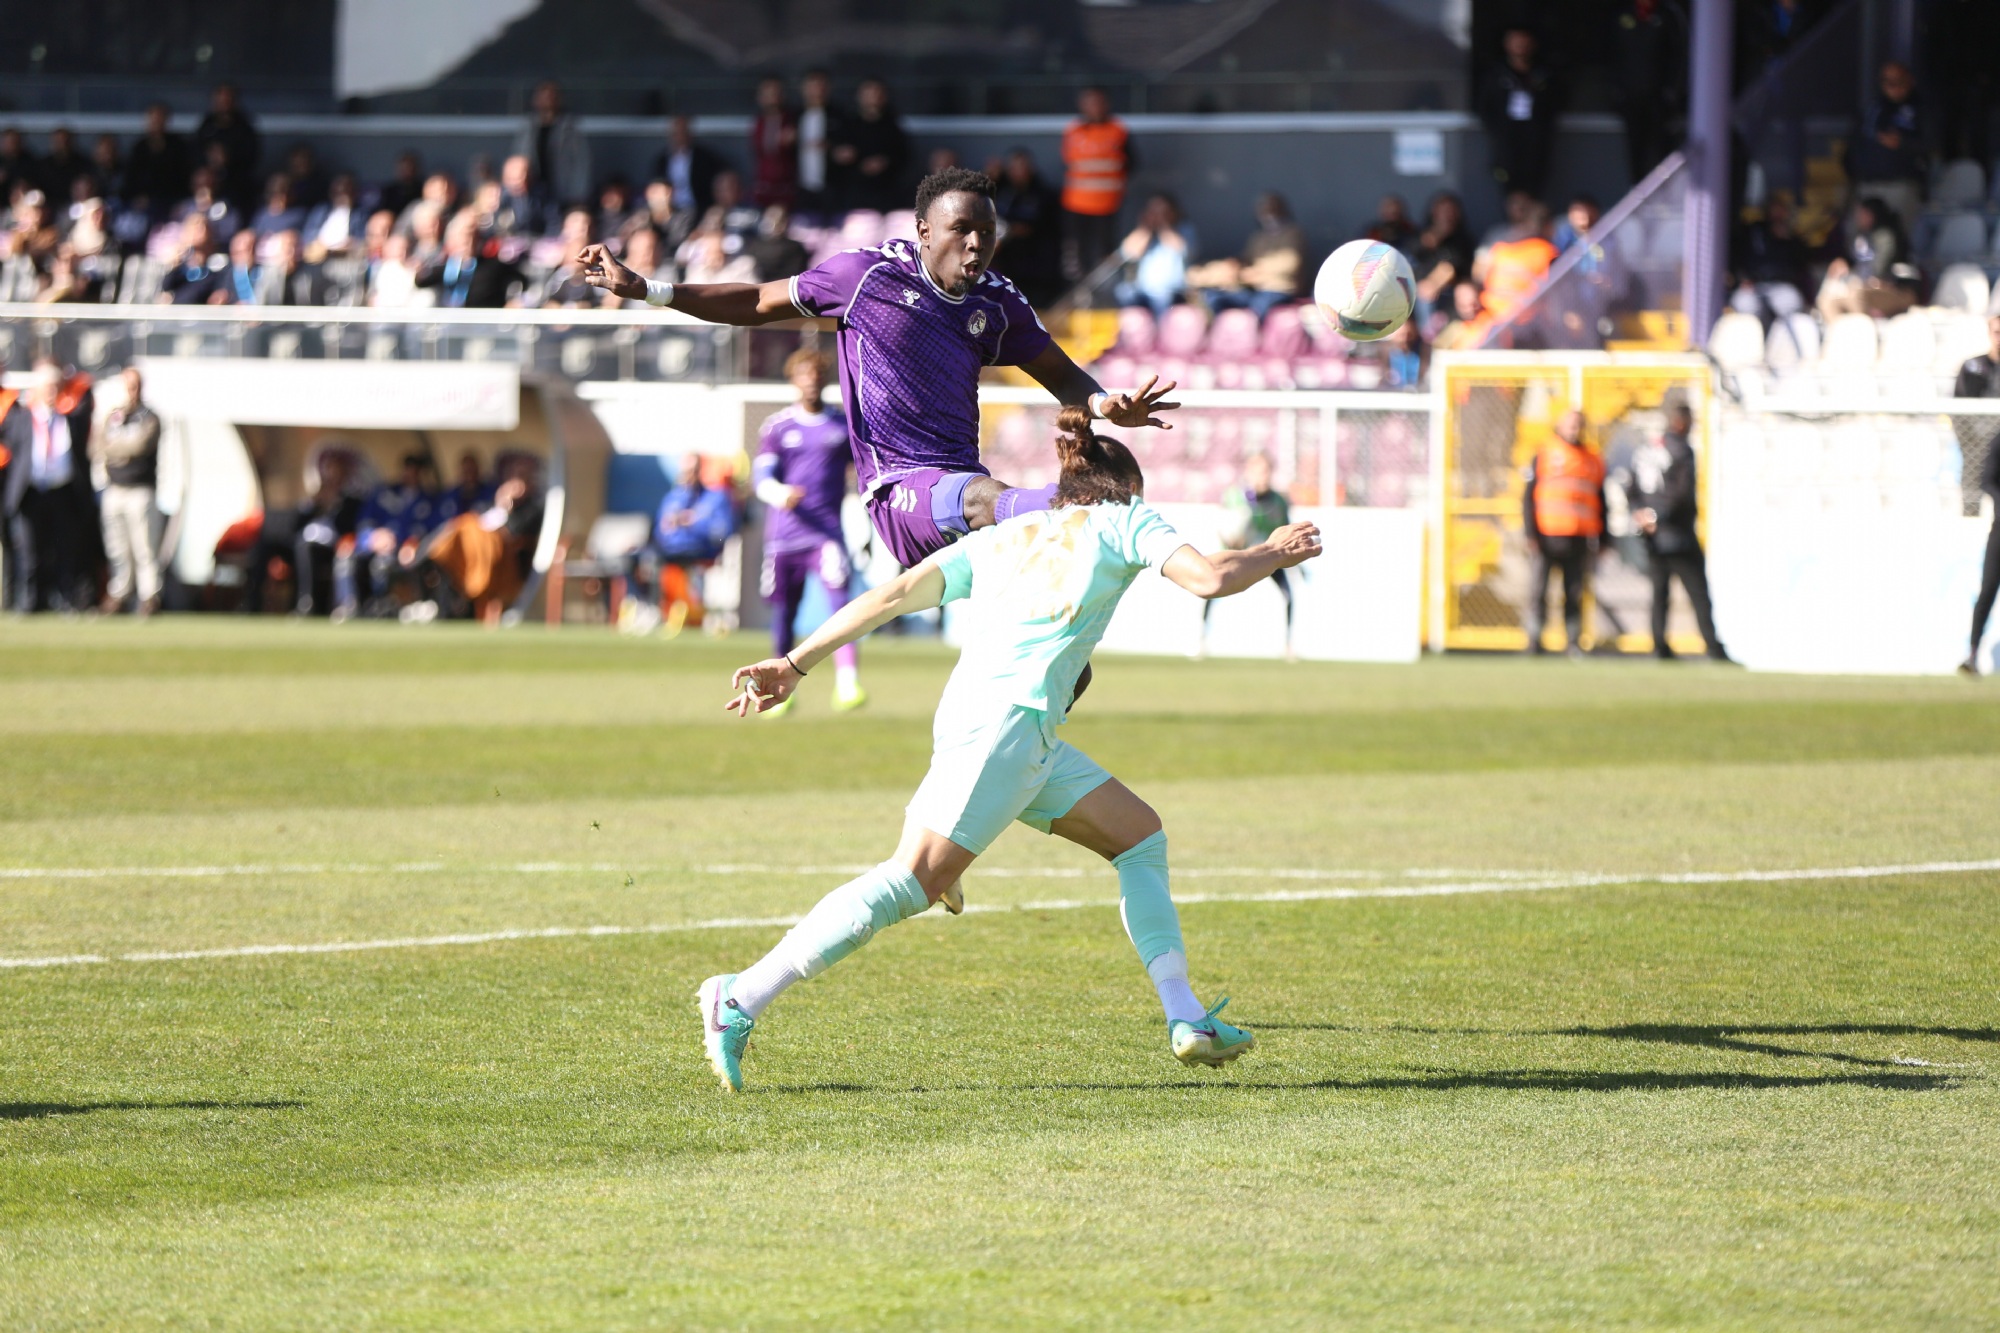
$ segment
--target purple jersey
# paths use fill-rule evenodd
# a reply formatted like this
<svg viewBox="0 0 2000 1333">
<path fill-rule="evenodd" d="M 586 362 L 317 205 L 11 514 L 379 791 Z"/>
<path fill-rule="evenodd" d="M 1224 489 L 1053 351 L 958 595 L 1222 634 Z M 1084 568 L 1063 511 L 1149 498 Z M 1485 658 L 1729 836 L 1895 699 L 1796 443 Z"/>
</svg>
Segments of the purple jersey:
<svg viewBox="0 0 2000 1333">
<path fill-rule="evenodd" d="M 763 425 L 752 474 L 755 486 L 771 479 L 805 492 L 795 509 L 769 508 L 763 545 L 771 551 L 816 550 L 828 540 L 842 541 L 841 507 L 847 491 L 847 474 L 851 459 L 848 430 L 841 420 L 825 412 L 809 415 L 794 405 L 772 415 Z"/>
<path fill-rule="evenodd" d="M 960 473 L 986 473 L 979 460 L 977 383 L 982 366 L 1024 364 L 1040 354 L 1051 340 L 1029 303 L 1007 279 L 987 272 L 961 297 L 947 296 L 930 278 L 912 241 L 890 241 L 878 248 L 847 250 L 791 280 L 792 301 L 804 315 L 838 317 L 838 362 L 859 487 L 864 496 L 921 468 Z"/>
</svg>

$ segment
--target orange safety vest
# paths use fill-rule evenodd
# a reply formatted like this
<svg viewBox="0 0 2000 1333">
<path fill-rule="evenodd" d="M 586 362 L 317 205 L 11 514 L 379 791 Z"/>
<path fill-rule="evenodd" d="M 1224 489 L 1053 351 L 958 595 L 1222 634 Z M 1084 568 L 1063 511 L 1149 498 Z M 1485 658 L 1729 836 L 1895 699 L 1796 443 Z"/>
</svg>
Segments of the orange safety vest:
<svg viewBox="0 0 2000 1333">
<path fill-rule="evenodd" d="M 1601 537 L 1604 527 L 1600 491 L 1606 474 L 1602 457 L 1583 445 L 1570 445 L 1557 438 L 1539 452 L 1536 463 L 1535 512 L 1537 526 L 1542 535 L 1556 537 Z"/>
<path fill-rule="evenodd" d="M 1127 178 L 1126 155 L 1128 132 L 1121 122 L 1112 120 L 1101 123 L 1073 122 L 1063 133 L 1062 152 L 1066 173 L 1061 202 L 1065 211 L 1092 216 L 1116 215 L 1123 201 Z"/>
<path fill-rule="evenodd" d="M 1482 300 L 1484 309 L 1496 320 L 1505 317 L 1525 302 L 1547 275 L 1559 253 L 1550 241 L 1532 236 L 1520 240 L 1496 242 L 1489 249 L 1487 277 Z"/>
</svg>

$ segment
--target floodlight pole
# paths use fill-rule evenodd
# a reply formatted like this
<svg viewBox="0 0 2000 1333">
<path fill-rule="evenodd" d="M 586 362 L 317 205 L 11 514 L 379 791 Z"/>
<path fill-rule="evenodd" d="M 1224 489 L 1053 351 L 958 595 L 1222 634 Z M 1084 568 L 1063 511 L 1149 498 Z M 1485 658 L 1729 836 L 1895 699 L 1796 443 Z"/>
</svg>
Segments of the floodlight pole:
<svg viewBox="0 0 2000 1333">
<path fill-rule="evenodd" d="M 1690 167 L 1682 292 L 1691 343 L 1701 348 L 1721 311 L 1730 226 L 1732 71 L 1734 23 L 1733 0 L 1693 0 L 1687 152 Z"/>
</svg>

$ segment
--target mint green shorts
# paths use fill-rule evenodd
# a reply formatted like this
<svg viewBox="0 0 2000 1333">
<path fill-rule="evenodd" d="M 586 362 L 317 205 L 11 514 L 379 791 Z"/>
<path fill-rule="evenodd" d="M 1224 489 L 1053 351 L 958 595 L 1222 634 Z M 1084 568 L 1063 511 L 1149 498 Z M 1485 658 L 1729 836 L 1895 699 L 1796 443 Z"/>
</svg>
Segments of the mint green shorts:
<svg viewBox="0 0 2000 1333">
<path fill-rule="evenodd" d="M 1047 834 L 1053 821 L 1069 813 L 1080 799 L 1110 779 L 1110 774 L 1074 746 L 1055 738 L 1048 716 L 1040 710 L 1013 707 L 959 727 L 940 719 L 931 768 L 905 810 L 919 824 L 976 854 L 983 854 L 1004 829 L 1016 820 Z"/>
</svg>

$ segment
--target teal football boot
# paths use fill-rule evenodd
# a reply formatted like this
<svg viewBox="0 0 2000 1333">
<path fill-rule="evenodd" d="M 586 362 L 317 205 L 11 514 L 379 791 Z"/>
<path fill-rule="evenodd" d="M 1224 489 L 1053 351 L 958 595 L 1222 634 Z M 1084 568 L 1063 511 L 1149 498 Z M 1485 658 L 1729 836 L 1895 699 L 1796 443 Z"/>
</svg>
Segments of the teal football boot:
<svg viewBox="0 0 2000 1333">
<path fill-rule="evenodd" d="M 735 979 L 735 974 L 712 976 L 701 984 L 697 997 L 703 1025 L 704 1043 L 709 1063 L 726 1091 L 740 1092 L 743 1086 L 741 1061 L 755 1022 L 750 1016 L 742 1012 L 728 995 L 729 986 Z"/>
<path fill-rule="evenodd" d="M 1219 1068 L 1255 1048 L 1254 1034 L 1223 1022 L 1215 1017 L 1230 1002 L 1226 995 L 1209 1009 L 1200 1022 L 1172 1021 L 1168 1024 L 1170 1044 L 1174 1057 L 1189 1066 L 1199 1064 Z"/>
</svg>

